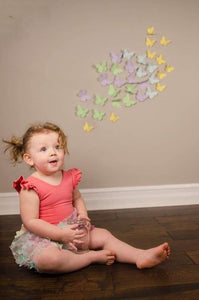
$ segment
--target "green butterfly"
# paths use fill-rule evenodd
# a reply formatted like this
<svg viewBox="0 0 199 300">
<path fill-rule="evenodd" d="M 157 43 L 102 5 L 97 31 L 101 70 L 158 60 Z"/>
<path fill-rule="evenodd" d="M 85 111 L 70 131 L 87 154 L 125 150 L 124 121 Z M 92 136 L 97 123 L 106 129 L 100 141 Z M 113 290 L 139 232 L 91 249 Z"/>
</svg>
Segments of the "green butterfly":
<svg viewBox="0 0 199 300">
<path fill-rule="evenodd" d="M 92 117 L 95 119 L 100 121 L 103 120 L 104 116 L 105 116 L 105 112 L 101 112 L 96 109 L 93 109 L 93 113 Z"/>
<path fill-rule="evenodd" d="M 120 93 L 120 89 L 115 89 L 113 85 L 111 85 L 109 86 L 108 95 L 109 95 L 113 97 L 115 97 Z"/>
<path fill-rule="evenodd" d="M 121 103 L 120 105 L 121 99 L 113 99 L 112 102 L 112 106 L 117 108 L 121 108 Z"/>
<path fill-rule="evenodd" d="M 124 103 L 126 107 L 131 107 L 131 106 L 136 104 L 137 102 L 135 100 L 131 100 L 129 94 L 126 94 L 126 96 L 122 98 L 122 102 Z"/>
<path fill-rule="evenodd" d="M 95 65 L 96 68 L 98 73 L 103 73 L 107 71 L 107 62 L 105 61 L 101 63 Z"/>
<path fill-rule="evenodd" d="M 77 109 L 76 114 L 78 116 L 84 118 L 86 117 L 89 111 L 90 110 L 86 108 L 82 108 L 82 107 L 78 105 L 76 108 Z"/>
<path fill-rule="evenodd" d="M 135 94 L 137 92 L 134 90 L 137 86 L 137 84 L 128 84 L 126 87 L 126 92 L 131 94 Z"/>
<path fill-rule="evenodd" d="M 95 98 L 95 104 L 102 106 L 104 106 L 108 100 L 108 98 L 103 98 L 98 95 L 96 95 Z"/>
<path fill-rule="evenodd" d="M 118 63 L 114 63 L 111 68 L 111 73 L 112 71 L 114 75 L 117 75 L 123 72 L 123 69 L 119 68 L 118 67 Z"/>
</svg>

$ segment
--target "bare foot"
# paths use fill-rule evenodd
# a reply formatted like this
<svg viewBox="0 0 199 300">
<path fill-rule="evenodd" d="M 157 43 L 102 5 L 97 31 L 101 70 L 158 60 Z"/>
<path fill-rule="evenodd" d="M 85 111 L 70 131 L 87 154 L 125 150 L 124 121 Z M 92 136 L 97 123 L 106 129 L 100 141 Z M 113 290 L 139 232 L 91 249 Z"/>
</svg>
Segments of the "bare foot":
<svg viewBox="0 0 199 300">
<path fill-rule="evenodd" d="M 146 250 L 142 250 L 142 252 L 138 255 L 136 264 L 139 269 L 148 268 L 154 267 L 155 266 L 165 261 L 169 257 L 170 253 L 170 248 L 167 242 L 162 244 L 154 248 L 153 248 Z"/>
<path fill-rule="evenodd" d="M 113 251 L 107 250 L 98 250 L 96 251 L 90 251 L 90 255 L 91 253 L 92 252 L 92 262 L 95 263 L 110 265 L 112 265 L 114 263 L 115 259 L 115 253 L 114 255 Z"/>
</svg>

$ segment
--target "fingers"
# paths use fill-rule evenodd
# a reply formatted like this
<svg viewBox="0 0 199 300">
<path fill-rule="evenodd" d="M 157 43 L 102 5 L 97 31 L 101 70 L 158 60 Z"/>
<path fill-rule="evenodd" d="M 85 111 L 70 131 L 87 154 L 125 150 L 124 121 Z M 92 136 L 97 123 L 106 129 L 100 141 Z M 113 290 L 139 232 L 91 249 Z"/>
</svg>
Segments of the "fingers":
<svg viewBox="0 0 199 300">
<path fill-rule="evenodd" d="M 86 236 L 87 234 L 87 233 L 81 230 L 79 230 L 75 232 L 75 237 L 78 238 L 82 238 Z"/>
<path fill-rule="evenodd" d="M 88 216 L 83 216 L 79 215 L 78 217 L 78 221 L 81 222 L 83 222 L 87 228 L 90 228 L 90 224 L 91 220 Z"/>
<path fill-rule="evenodd" d="M 75 239 L 74 238 L 73 243 L 80 245 L 84 244 L 85 242 L 82 240 Z"/>
<path fill-rule="evenodd" d="M 70 241 L 69 245 L 73 250 L 77 251 L 77 247 L 75 247 L 75 245 L 71 242 Z"/>
<path fill-rule="evenodd" d="M 79 225 L 78 224 L 74 224 L 70 226 L 70 229 L 75 230 L 76 228 L 77 230 Z"/>
<path fill-rule="evenodd" d="M 82 237 L 86 235 L 88 233 L 85 233 L 85 231 L 81 229 L 79 229 L 79 225 L 77 224 L 73 224 L 75 225 L 71 225 L 70 228 L 71 230 L 75 230 L 76 231 L 75 236 L 77 236 Z"/>
<path fill-rule="evenodd" d="M 90 222 L 91 220 L 88 216 L 78 215 L 78 220 L 85 220 Z"/>
</svg>

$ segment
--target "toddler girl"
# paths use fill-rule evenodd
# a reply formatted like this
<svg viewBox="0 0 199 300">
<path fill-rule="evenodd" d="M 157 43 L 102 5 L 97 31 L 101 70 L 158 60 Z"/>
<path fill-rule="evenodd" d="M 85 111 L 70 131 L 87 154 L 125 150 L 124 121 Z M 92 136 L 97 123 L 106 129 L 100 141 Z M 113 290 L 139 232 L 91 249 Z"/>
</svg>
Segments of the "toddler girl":
<svg viewBox="0 0 199 300">
<path fill-rule="evenodd" d="M 12 184 L 19 194 L 20 200 L 20 213 L 23 225 L 16 235 L 10 247 L 17 264 L 35 269 L 39 272 L 48 273 L 62 273 L 71 272 L 82 268 L 94 263 L 100 263 L 108 265 L 113 264 L 115 260 L 119 262 L 134 264 L 140 269 L 152 267 L 166 260 L 170 254 L 170 249 L 168 243 L 164 243 L 154 248 L 146 250 L 135 248 L 119 240 L 108 231 L 106 229 L 96 228 L 90 225 L 90 221 L 84 201 L 77 187 L 81 179 L 81 171 L 75 168 L 67 171 L 63 170 L 64 160 L 65 156 L 68 152 L 67 147 L 67 139 L 64 133 L 58 126 L 48 122 L 43 124 L 37 124 L 31 127 L 27 130 L 22 138 L 12 137 L 10 141 L 3 140 L 7 145 L 5 151 L 10 150 L 11 159 L 14 163 L 18 162 L 21 158 L 30 166 L 33 168 L 33 173 L 26 180 L 22 176 Z M 87 232 L 85 232 L 85 227 L 77 223 L 85 221 Z M 88 251 L 85 250 L 87 246 Z"/>
</svg>

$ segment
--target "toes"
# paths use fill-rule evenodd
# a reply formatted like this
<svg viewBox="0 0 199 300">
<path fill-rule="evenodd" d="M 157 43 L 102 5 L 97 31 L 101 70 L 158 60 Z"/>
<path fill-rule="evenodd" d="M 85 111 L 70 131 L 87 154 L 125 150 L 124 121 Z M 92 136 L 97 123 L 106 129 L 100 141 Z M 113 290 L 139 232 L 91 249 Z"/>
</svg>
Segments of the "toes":
<svg viewBox="0 0 199 300">
<path fill-rule="evenodd" d="M 106 264 L 108 265 L 112 265 L 114 262 L 113 258 L 112 260 L 108 260 Z"/>
<path fill-rule="evenodd" d="M 106 264 L 108 265 L 112 265 L 114 263 L 115 259 L 115 254 L 114 256 L 113 252 L 110 253 L 113 254 L 109 256 Z"/>
<path fill-rule="evenodd" d="M 162 245 L 163 247 L 163 249 L 167 256 L 167 259 L 170 255 L 170 248 L 168 243 L 166 242 Z"/>
</svg>

